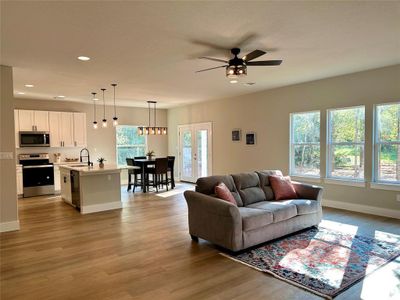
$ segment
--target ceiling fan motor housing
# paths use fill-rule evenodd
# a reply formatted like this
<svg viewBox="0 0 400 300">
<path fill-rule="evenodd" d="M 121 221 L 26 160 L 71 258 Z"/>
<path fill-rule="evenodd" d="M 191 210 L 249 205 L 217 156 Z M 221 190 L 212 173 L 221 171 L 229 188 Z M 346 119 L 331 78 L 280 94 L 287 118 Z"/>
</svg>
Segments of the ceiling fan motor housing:
<svg viewBox="0 0 400 300">
<path fill-rule="evenodd" d="M 233 58 L 234 59 L 229 60 L 229 64 L 226 68 L 226 77 L 233 79 L 236 78 L 244 76 L 248 75 L 247 74 L 247 68 L 244 60 L 237 57 Z"/>
</svg>

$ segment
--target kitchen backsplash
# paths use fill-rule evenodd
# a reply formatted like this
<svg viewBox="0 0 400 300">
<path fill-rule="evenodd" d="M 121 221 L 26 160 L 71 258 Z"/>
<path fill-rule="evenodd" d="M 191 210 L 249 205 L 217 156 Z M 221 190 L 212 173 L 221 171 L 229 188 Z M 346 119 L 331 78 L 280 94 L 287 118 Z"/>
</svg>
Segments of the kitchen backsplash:
<svg viewBox="0 0 400 300">
<path fill-rule="evenodd" d="M 22 148 L 17 148 L 16 150 L 17 158 L 19 154 L 30 153 L 49 153 L 51 163 L 55 161 L 55 157 L 54 154 L 56 153 L 60 153 L 61 155 L 61 161 L 65 161 L 65 158 L 79 158 L 80 150 L 82 149 L 76 148 L 67 149 L 65 148 L 61 148 L 41 147 L 26 147 Z"/>
</svg>

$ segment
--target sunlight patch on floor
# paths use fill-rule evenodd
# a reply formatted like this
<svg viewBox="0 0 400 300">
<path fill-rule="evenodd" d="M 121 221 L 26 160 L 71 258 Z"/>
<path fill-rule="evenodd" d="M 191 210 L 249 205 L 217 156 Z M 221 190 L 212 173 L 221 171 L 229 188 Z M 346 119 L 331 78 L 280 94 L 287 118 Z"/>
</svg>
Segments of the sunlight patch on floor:
<svg viewBox="0 0 400 300">
<path fill-rule="evenodd" d="M 352 225 L 347 224 L 333 221 L 327 220 L 322 220 L 320 224 L 320 226 L 325 228 L 339 231 L 345 233 L 349 234 L 354 235 L 356 234 L 358 230 L 358 226 Z"/>
<path fill-rule="evenodd" d="M 164 192 L 161 192 L 157 194 L 155 194 L 155 196 L 162 197 L 162 198 L 166 198 L 172 196 L 178 195 L 183 193 L 184 192 L 183 190 L 175 189 L 173 190 L 168 191 Z"/>
<path fill-rule="evenodd" d="M 364 300 L 389 299 L 400 299 L 400 256 L 398 258 L 365 278 L 362 284 L 361 294 L 360 298 Z"/>
</svg>

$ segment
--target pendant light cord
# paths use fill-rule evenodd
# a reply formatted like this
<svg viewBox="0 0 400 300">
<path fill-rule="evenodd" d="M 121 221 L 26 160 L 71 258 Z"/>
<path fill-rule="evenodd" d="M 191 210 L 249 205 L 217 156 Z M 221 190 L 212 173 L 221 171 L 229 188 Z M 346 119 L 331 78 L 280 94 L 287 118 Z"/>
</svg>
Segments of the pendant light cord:
<svg viewBox="0 0 400 300">
<path fill-rule="evenodd" d="M 148 126 L 150 129 L 151 121 L 150 123 L 151 119 L 150 121 L 151 115 L 150 101 L 149 103 L 148 101 L 148 116 L 149 114 L 148 122 Z"/>
<path fill-rule="evenodd" d="M 96 94 L 95 92 L 92 92 L 93 98 L 94 109 L 93 107 L 94 111 L 94 121 L 96 121 L 96 103 L 95 99 L 94 101 Z"/>
<path fill-rule="evenodd" d="M 157 125 L 156 120 L 156 103 L 158 102 L 154 102 L 154 127 L 156 128 Z"/>
<path fill-rule="evenodd" d="M 103 119 L 107 119 L 105 117 L 105 98 L 104 94 L 106 89 L 102 88 L 104 89 L 101 89 L 103 93 Z"/>
<path fill-rule="evenodd" d="M 114 117 L 116 117 L 116 110 L 115 95 L 115 89 L 117 84 L 112 84 L 113 88 L 114 103 Z"/>
</svg>

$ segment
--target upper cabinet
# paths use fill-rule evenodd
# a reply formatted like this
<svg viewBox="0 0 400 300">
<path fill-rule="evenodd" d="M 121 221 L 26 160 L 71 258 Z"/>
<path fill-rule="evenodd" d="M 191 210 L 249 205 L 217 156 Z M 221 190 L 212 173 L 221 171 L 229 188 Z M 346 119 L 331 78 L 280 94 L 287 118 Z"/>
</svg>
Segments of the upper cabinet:
<svg viewBox="0 0 400 300">
<path fill-rule="evenodd" d="M 74 146 L 77 147 L 86 147 L 87 142 L 86 135 L 86 130 L 83 130 L 83 128 L 86 128 L 86 114 L 84 113 L 73 113 L 73 122 L 74 142 Z"/>
<path fill-rule="evenodd" d="M 49 131 L 49 113 L 46 111 L 23 110 L 22 110 L 18 110 L 19 124 L 19 131 Z"/>
<path fill-rule="evenodd" d="M 30 131 L 34 130 L 41 131 L 50 131 L 50 147 L 86 147 L 86 114 L 82 113 L 43 111 L 15 110 L 16 136 L 17 137 L 19 131 Z"/>
</svg>

